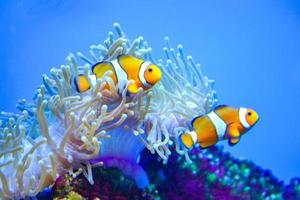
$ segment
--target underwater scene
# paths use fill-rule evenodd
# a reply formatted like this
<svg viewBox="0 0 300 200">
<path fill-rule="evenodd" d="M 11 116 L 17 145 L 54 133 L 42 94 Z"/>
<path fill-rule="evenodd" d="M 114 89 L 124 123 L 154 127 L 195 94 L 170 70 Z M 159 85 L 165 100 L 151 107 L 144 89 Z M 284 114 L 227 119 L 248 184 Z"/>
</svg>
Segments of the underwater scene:
<svg viewBox="0 0 300 200">
<path fill-rule="evenodd" d="M 275 0 L 189 1 L 111 1 L 31 0 L 0 1 L 0 97 L 0 199 L 7 200 L 61 200 L 169 200 L 262 200 L 300 199 L 300 134 L 299 130 L 300 92 L 300 2 Z"/>
</svg>

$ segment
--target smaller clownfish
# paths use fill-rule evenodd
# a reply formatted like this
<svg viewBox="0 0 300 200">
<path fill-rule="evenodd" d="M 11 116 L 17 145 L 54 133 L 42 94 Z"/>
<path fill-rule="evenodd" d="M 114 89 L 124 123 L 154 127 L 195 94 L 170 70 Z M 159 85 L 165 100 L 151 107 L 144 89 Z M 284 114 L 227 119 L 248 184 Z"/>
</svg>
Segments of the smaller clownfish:
<svg viewBox="0 0 300 200">
<path fill-rule="evenodd" d="M 109 76 L 114 82 L 118 89 L 120 94 L 124 89 L 129 79 L 134 82 L 128 86 L 128 91 L 133 94 L 135 94 L 138 92 L 138 88 L 142 88 L 145 90 L 147 90 L 154 86 L 161 78 L 162 74 L 158 66 L 150 63 L 150 62 L 139 59 L 133 56 L 122 55 L 111 61 L 105 61 L 97 63 L 92 66 L 92 71 L 94 75 L 89 77 L 92 78 L 92 82 L 96 82 L 96 79 L 101 79 L 107 71 L 113 72 Z M 81 93 L 86 91 L 90 89 L 90 85 L 87 79 L 84 75 L 79 75 L 74 81 L 77 91 Z M 107 83 L 104 89 L 109 89 L 109 85 Z"/>
<path fill-rule="evenodd" d="M 181 134 L 179 138 L 184 147 L 188 149 L 192 148 L 195 144 L 199 144 L 201 148 L 205 148 L 211 146 L 215 144 L 219 141 L 228 139 L 229 144 L 233 145 L 237 144 L 240 140 L 241 135 L 245 133 L 252 127 L 256 124 L 259 119 L 258 115 L 255 111 L 251 109 L 243 108 L 236 109 L 228 106 L 223 105 L 217 107 L 211 112 L 205 115 L 196 117 L 193 119 L 191 123 L 194 129 L 193 131 L 188 132 Z"/>
</svg>

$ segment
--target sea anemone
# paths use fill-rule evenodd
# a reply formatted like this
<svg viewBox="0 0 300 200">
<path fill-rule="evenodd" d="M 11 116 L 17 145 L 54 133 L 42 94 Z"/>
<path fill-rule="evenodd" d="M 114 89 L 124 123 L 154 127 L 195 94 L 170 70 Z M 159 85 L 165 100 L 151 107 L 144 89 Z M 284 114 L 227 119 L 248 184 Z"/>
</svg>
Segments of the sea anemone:
<svg viewBox="0 0 300 200">
<path fill-rule="evenodd" d="M 126 175 L 134 179 L 140 188 L 145 188 L 149 183 L 148 177 L 142 167 L 137 164 L 141 151 L 146 148 L 152 153 L 158 155 L 166 164 L 171 153 L 170 146 L 175 146 L 176 152 L 190 162 L 188 152 L 179 145 L 178 138 L 179 131 L 189 129 L 189 122 L 194 115 L 204 114 L 213 108 L 216 102 L 216 97 L 212 81 L 202 74 L 200 64 L 195 64 L 191 56 L 185 56 L 181 44 L 176 50 L 172 48 L 167 37 L 165 50 L 166 61 L 160 60 L 156 61 L 151 54 L 151 49 L 143 37 L 139 37 L 131 42 L 125 35 L 117 22 L 114 26 L 116 30 L 116 37 L 111 31 L 103 44 L 90 46 L 90 56 L 85 56 L 79 52 L 75 55 L 71 53 L 66 59 L 67 63 L 58 69 L 52 68 L 49 75 L 44 74 L 42 79 L 43 83 L 37 90 L 32 103 L 22 100 L 18 102 L 17 107 L 21 112 L 18 114 L 2 112 L 0 116 L 0 158 L 0 174 L 1 184 L 0 197 L 4 199 L 15 199 L 36 195 L 46 187 L 51 187 L 58 176 L 68 173 L 75 177 L 81 173 L 86 177 L 90 184 L 94 183 L 92 172 L 92 168 L 100 165 L 119 168 Z M 145 91 L 140 88 L 136 95 L 127 96 L 127 87 L 120 95 L 117 91 L 117 87 L 109 76 L 109 72 L 86 92 L 78 93 L 71 84 L 78 74 L 91 75 L 91 67 L 94 63 L 105 60 L 109 61 L 122 54 L 131 55 L 149 61 L 158 65 L 163 73 L 163 78 L 153 89 Z M 110 90 L 103 88 L 106 84 L 110 85 Z"/>
</svg>

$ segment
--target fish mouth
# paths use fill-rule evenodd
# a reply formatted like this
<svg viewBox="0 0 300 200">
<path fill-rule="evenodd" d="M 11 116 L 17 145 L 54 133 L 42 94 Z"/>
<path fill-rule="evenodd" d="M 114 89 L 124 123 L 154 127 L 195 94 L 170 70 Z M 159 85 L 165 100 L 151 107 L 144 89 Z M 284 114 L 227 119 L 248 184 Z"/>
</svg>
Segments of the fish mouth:
<svg viewBox="0 0 300 200">
<path fill-rule="evenodd" d="M 260 117 L 258 116 L 254 124 L 252 125 L 255 125 L 260 119 Z"/>
<path fill-rule="evenodd" d="M 257 117 L 257 119 L 255 121 L 247 130 L 248 131 L 254 127 L 258 122 L 260 119 L 260 117 Z"/>
</svg>

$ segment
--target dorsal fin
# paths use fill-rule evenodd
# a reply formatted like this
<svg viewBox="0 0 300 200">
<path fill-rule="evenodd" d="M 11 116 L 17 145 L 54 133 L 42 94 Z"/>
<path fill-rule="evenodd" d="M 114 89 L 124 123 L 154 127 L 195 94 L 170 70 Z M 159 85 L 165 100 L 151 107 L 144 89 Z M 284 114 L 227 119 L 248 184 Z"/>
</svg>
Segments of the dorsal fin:
<svg viewBox="0 0 300 200">
<path fill-rule="evenodd" d="M 220 105 L 216 106 L 213 110 L 217 110 L 225 107 L 228 107 L 228 105 Z"/>
<path fill-rule="evenodd" d="M 191 121 L 191 126 L 193 126 L 193 122 L 194 123 L 196 119 L 200 118 L 205 115 L 197 115 L 199 116 L 195 116 Z"/>
<path fill-rule="evenodd" d="M 105 63 L 109 64 L 111 62 L 105 61 L 101 61 L 96 63 L 91 67 L 91 69 L 94 74 L 95 67 L 100 65 L 101 64 L 105 64 Z"/>
</svg>

